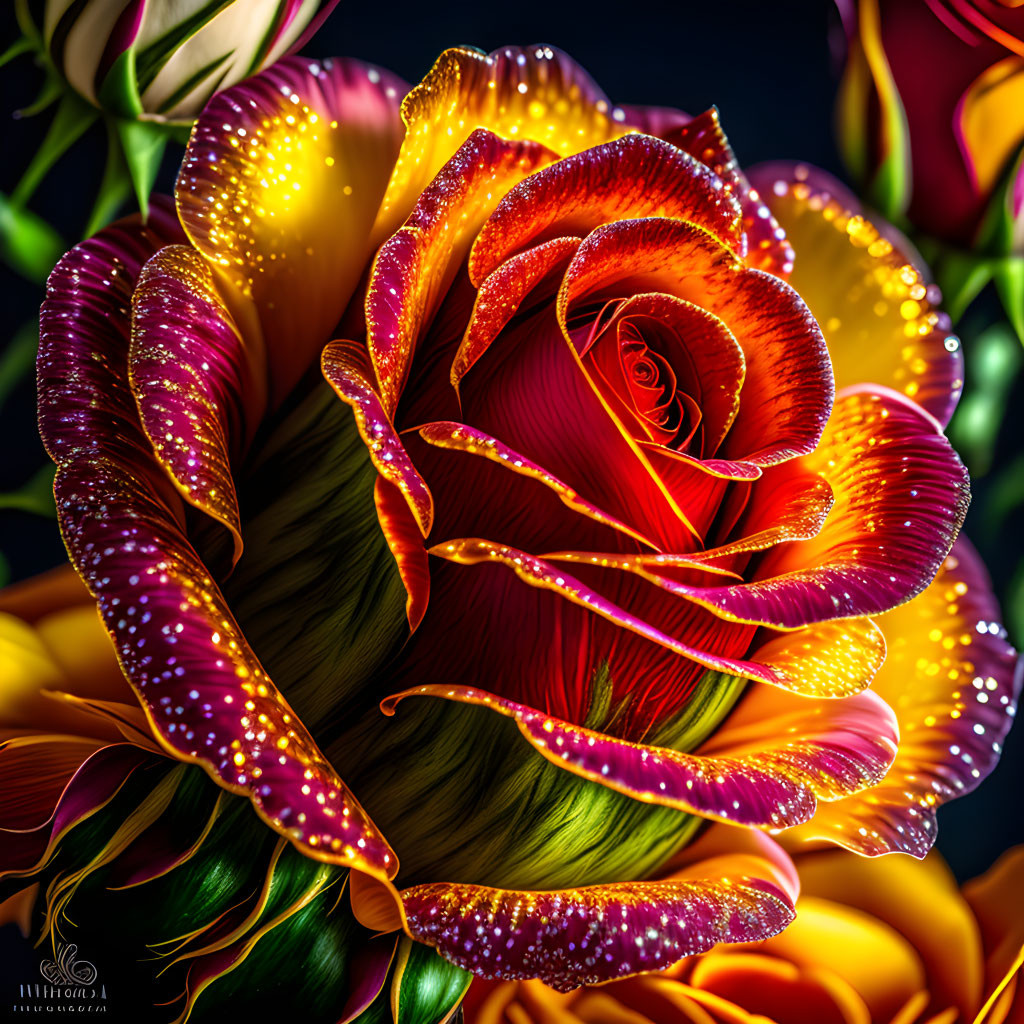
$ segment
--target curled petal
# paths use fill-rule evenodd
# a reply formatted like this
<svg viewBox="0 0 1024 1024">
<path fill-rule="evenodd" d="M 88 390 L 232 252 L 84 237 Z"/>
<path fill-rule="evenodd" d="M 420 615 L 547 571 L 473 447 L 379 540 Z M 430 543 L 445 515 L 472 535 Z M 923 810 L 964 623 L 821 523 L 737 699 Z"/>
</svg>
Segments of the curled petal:
<svg viewBox="0 0 1024 1024">
<path fill-rule="evenodd" d="M 60 260 L 48 279 L 46 299 L 40 311 L 40 346 L 37 364 L 40 432 L 49 454 L 58 463 L 79 453 L 113 445 L 128 454 L 150 446 L 140 428 L 135 400 L 129 387 L 126 372 L 129 341 L 131 296 L 142 265 L 161 247 L 184 240 L 170 204 L 160 198 L 151 204 L 150 218 L 144 226 L 138 217 L 126 218 L 75 247 Z"/>
<path fill-rule="evenodd" d="M 552 892 L 519 892 L 482 886 L 439 883 L 415 886 L 401 892 L 408 932 L 414 939 L 435 947 L 449 961 L 484 977 L 514 979 L 537 977 L 552 987 L 564 991 L 644 971 L 660 969 L 684 957 L 705 951 L 718 942 L 754 941 L 777 933 L 791 921 L 794 912 L 788 897 L 773 882 L 746 877 L 693 881 L 627 882 Z"/>
<path fill-rule="evenodd" d="M 625 534 L 651 547 L 653 543 L 635 530 L 580 496 L 576 491 L 543 468 L 484 432 L 460 423 L 440 421 L 424 425 L 418 430 L 424 440 L 437 447 L 465 452 L 477 455 L 504 466 L 511 472 L 537 480 L 554 491 L 566 506 L 600 523 Z"/>
<path fill-rule="evenodd" d="M 575 237 L 563 237 L 550 240 L 508 259 L 487 276 L 480 284 L 469 324 L 452 364 L 450 378 L 453 387 L 457 390 L 461 381 L 515 314 L 530 291 L 548 276 L 564 269 L 582 240 Z"/>
<path fill-rule="evenodd" d="M 945 427 L 957 404 L 963 384 L 963 356 L 948 317 L 937 310 L 938 290 L 926 283 L 908 251 L 900 251 L 900 238 L 886 237 L 850 203 L 843 188 L 823 173 L 797 165 L 768 165 L 754 173 L 772 209 L 783 225 L 798 254 L 790 280 L 818 319 L 827 342 L 838 388 L 861 384 L 878 384 L 893 388 L 919 403 Z"/>
<path fill-rule="evenodd" d="M 701 160 L 718 175 L 738 201 L 742 211 L 742 224 L 746 239 L 745 261 L 749 266 L 765 270 L 787 279 L 794 265 L 794 251 L 786 234 L 758 192 L 741 169 L 721 126 L 718 109 L 712 108 L 664 135 L 670 142 Z"/>
<path fill-rule="evenodd" d="M 617 313 L 618 317 L 650 317 L 680 340 L 680 350 L 676 356 L 681 364 L 686 364 L 692 375 L 693 396 L 700 408 L 704 454 L 711 455 L 716 452 L 733 424 L 740 406 L 740 395 L 746 373 L 745 356 L 734 335 L 722 320 L 690 302 L 661 293 L 635 294 L 623 303 Z M 709 469 L 721 471 L 726 476 L 732 467 L 709 458 Z M 742 470 L 749 474 L 750 467 L 744 466 Z"/>
<path fill-rule="evenodd" d="M 407 131 L 378 218 L 373 237 L 379 240 L 389 236 L 404 219 L 424 189 L 476 128 L 483 128 L 507 139 L 530 138 L 563 157 L 621 136 L 629 130 L 617 118 L 609 102 L 584 69 L 558 49 L 543 44 L 525 47 L 506 47 L 486 55 L 468 48 L 454 48 L 444 51 L 423 81 L 411 90 L 402 102 L 401 113 Z"/>
<path fill-rule="evenodd" d="M 241 526 L 230 461 L 239 456 L 249 433 L 242 402 L 252 403 L 261 375 L 251 373 L 248 355 L 231 316 L 217 292 L 209 265 L 189 246 L 171 246 L 162 250 L 145 266 L 133 297 L 133 332 L 129 358 L 129 373 L 141 421 L 158 459 L 186 501 L 221 522 L 233 534 L 235 562 L 242 551 Z M 256 394 L 255 409 L 260 410 L 266 395 Z"/>
<path fill-rule="evenodd" d="M 397 871 L 396 858 L 262 669 L 206 569 L 181 530 L 182 502 L 153 456 L 125 382 L 128 356 L 128 312 L 125 301 L 147 248 L 156 248 L 150 229 L 125 221 L 72 250 L 53 272 L 41 314 L 40 383 L 41 429 L 58 466 L 54 488 L 60 525 L 71 560 L 93 595 L 122 666 L 163 748 L 179 759 L 199 763 L 224 788 L 247 797 L 264 820 L 314 858 L 341 863 L 384 877 Z"/>
<path fill-rule="evenodd" d="M 911 602 L 877 619 L 888 640 L 889 654 L 872 688 L 894 708 L 901 732 L 899 753 L 889 774 L 878 786 L 819 811 L 811 823 L 794 833 L 794 837 L 823 839 L 870 856 L 897 851 L 923 858 L 936 839 L 936 810 L 943 804 L 974 789 L 994 768 L 1015 713 L 1024 665 L 1008 642 L 980 559 L 962 537 L 945 560 L 934 582 Z"/>
<path fill-rule="evenodd" d="M 397 565 L 407 593 L 406 610 L 410 629 L 415 630 L 421 622 L 429 600 L 430 581 L 427 554 L 419 528 L 400 490 L 381 475 L 375 481 L 374 497 L 378 520 Z"/>
<path fill-rule="evenodd" d="M 471 252 L 469 264 L 470 279 L 477 285 L 515 252 L 557 236 L 584 236 L 603 223 L 648 216 L 668 217 L 691 222 L 708 231 L 723 244 L 737 251 L 743 243 L 739 206 L 725 190 L 720 178 L 692 156 L 650 136 L 630 135 L 570 156 L 535 174 L 507 194 L 481 230 Z"/>
<path fill-rule="evenodd" d="M 739 258 L 693 224 L 658 218 L 616 222 L 597 229 L 582 243 L 565 275 L 558 299 L 558 314 L 564 330 L 571 304 L 621 281 L 628 281 L 632 291 L 662 291 L 691 302 L 717 316 L 732 332 L 745 355 L 747 370 L 740 410 L 724 446 L 723 456 L 767 466 L 814 450 L 831 409 L 833 384 L 827 349 L 815 320 L 796 292 L 776 276 L 746 267 Z"/>
<path fill-rule="evenodd" d="M 793 461 L 778 466 L 766 468 L 758 484 L 753 487 L 748 502 L 731 534 L 737 538 L 695 555 L 697 561 L 710 564 L 717 560 L 741 553 L 765 550 L 787 541 L 812 539 L 820 533 L 834 504 L 833 489 L 822 476 L 803 469 Z"/>
<path fill-rule="evenodd" d="M 80 458 L 61 467 L 54 487 L 59 517 L 69 553 L 94 595 L 121 662 L 163 747 L 180 760 L 198 763 L 227 790 L 249 797 L 261 818 L 311 856 L 391 877 L 398 867 L 395 856 L 260 665 L 233 618 L 221 594 L 160 499 L 122 466 L 100 458 Z"/>
<path fill-rule="evenodd" d="M 381 707 L 388 714 L 402 698 L 419 695 L 434 696 L 488 707 L 515 720 L 530 744 L 553 763 L 587 779 L 643 801 L 722 821 L 763 828 L 786 828 L 806 821 L 813 815 L 818 799 L 834 800 L 866 788 L 882 778 L 896 753 L 898 736 L 895 719 L 887 706 L 870 692 L 842 702 L 824 702 L 808 709 L 802 718 L 797 715 L 777 737 L 756 748 L 705 756 L 630 742 L 561 720 L 507 699 L 469 687 L 434 684 L 390 696 Z"/>
<path fill-rule="evenodd" d="M 389 417 L 384 410 L 381 398 L 375 387 L 372 370 L 364 347 L 351 342 L 333 341 L 323 350 L 321 362 L 324 375 L 341 399 L 353 409 L 360 434 L 379 473 L 399 490 L 405 499 L 423 536 L 429 534 L 433 517 L 433 501 L 428 487 L 413 465 Z"/>
<path fill-rule="evenodd" d="M 232 286 L 230 305 L 248 341 L 264 338 L 272 405 L 278 404 L 310 365 L 346 307 L 371 253 L 370 231 L 404 134 L 398 111 L 405 84 L 386 71 L 352 60 L 318 62 L 288 57 L 266 71 L 214 96 L 195 125 L 176 185 L 177 207 L 190 240 Z"/>
<path fill-rule="evenodd" d="M 814 696 L 847 696 L 866 688 L 884 656 L 884 641 L 870 620 L 840 627 L 827 623 L 778 636 L 766 643 L 751 660 L 725 656 L 687 644 L 612 601 L 550 562 L 509 546 L 474 538 L 449 541 L 431 548 L 430 554 L 466 565 L 488 563 L 508 566 L 524 583 L 554 593 L 612 623 L 703 666 Z"/>
<path fill-rule="evenodd" d="M 515 183 L 555 158 L 555 154 L 532 141 L 507 141 L 485 130 L 474 131 L 423 192 L 404 226 L 383 245 L 373 265 L 365 306 L 369 350 L 385 411 L 393 416 L 419 337 L 452 280 L 462 257 L 479 227 L 503 195 Z"/>
<path fill-rule="evenodd" d="M 965 515 L 969 496 L 967 472 L 936 423 L 914 404 L 891 391 L 856 390 L 840 396 L 819 449 L 801 462 L 808 471 L 821 473 L 835 494 L 835 504 L 818 536 L 784 546 L 766 556 L 758 570 L 759 580 L 717 588 L 678 586 L 675 591 L 730 619 L 789 629 L 828 619 L 879 614 L 908 600 L 929 585 L 951 547 Z"/>
</svg>

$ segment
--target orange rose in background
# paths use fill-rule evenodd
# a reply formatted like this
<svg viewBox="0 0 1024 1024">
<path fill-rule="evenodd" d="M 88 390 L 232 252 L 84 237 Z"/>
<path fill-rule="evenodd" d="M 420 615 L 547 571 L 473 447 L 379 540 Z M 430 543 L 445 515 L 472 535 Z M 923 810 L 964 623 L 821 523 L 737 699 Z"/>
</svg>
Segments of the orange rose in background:
<svg viewBox="0 0 1024 1024">
<path fill-rule="evenodd" d="M 665 972 L 561 994 L 535 982 L 472 985 L 464 1004 L 467 1024 L 970 1024 L 1015 1024 L 1024 1019 L 1024 992 L 1021 988 L 1021 967 L 1024 962 L 1024 924 L 1019 913 L 1024 897 L 1024 847 L 1006 853 L 986 874 L 958 889 L 947 867 L 934 852 L 922 864 L 897 855 L 870 862 L 841 851 L 803 854 L 795 859 L 802 886 L 795 922 L 781 935 L 758 944 L 726 948 L 689 960 Z"/>
</svg>

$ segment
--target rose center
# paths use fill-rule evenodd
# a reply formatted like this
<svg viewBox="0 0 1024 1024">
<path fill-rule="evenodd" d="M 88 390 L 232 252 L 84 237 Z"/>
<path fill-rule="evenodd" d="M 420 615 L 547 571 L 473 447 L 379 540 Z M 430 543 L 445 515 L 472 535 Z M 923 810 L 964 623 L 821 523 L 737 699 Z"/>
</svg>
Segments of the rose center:
<svg viewBox="0 0 1024 1024">
<path fill-rule="evenodd" d="M 584 311 L 570 322 L 570 329 L 595 384 L 612 410 L 638 438 L 683 451 L 700 448 L 702 415 L 699 402 L 700 386 L 684 341 L 673 328 L 647 313 L 631 312 L 626 302 L 614 299 L 597 310 Z"/>
</svg>

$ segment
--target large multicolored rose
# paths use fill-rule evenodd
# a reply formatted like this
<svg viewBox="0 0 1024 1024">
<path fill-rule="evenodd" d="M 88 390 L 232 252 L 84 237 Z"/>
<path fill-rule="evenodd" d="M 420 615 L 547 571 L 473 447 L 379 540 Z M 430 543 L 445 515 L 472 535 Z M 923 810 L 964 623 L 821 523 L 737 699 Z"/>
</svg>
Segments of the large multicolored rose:
<svg viewBox="0 0 1024 1024">
<path fill-rule="evenodd" d="M 958 889 L 946 865 L 933 853 L 921 864 L 899 856 L 867 861 L 843 851 L 804 854 L 796 859 L 802 886 L 795 922 L 783 934 L 755 945 L 723 948 L 685 962 L 661 974 L 645 975 L 563 995 L 537 982 L 473 983 L 465 1000 L 466 1024 L 688 1024 L 952 1024 L 957 1021 L 990 1024 L 1018 1021 L 1024 1006 L 1020 985 L 1024 951 L 1024 931 L 1017 913 L 1024 885 L 1024 848 L 1010 850 L 983 876 Z"/>
<path fill-rule="evenodd" d="M 43 310 L 39 372 L 41 433 L 57 465 L 56 498 L 70 559 L 89 587 L 147 725 L 141 740 L 125 701 L 80 702 L 122 730 L 128 742 L 103 746 L 73 775 L 49 822 L 12 840 L 4 864 L 10 893 L 38 878 L 47 894 L 35 923 L 46 935 L 73 922 L 129 962 L 141 949 L 166 951 L 153 991 L 186 973 L 183 1013 L 238 1008 L 258 976 L 260 1008 L 307 999 L 311 1019 L 375 1019 L 390 999 L 397 1019 L 439 1020 L 457 1003 L 471 976 L 542 979 L 561 990 L 665 966 L 720 942 L 757 941 L 790 922 L 797 885 L 787 857 L 766 832 L 834 842 L 863 854 L 928 851 L 938 804 L 975 786 L 996 761 L 1020 681 L 981 567 L 956 535 L 967 503 L 967 476 L 941 431 L 960 393 L 960 352 L 919 273 L 887 238 L 795 167 L 766 177 L 760 196 L 738 168 L 715 116 L 613 107 L 565 54 L 544 47 L 448 51 L 416 89 L 360 62 L 289 60 L 212 100 L 195 127 L 172 204 L 156 201 L 147 225 L 125 220 L 72 250 L 52 273 Z"/>
</svg>

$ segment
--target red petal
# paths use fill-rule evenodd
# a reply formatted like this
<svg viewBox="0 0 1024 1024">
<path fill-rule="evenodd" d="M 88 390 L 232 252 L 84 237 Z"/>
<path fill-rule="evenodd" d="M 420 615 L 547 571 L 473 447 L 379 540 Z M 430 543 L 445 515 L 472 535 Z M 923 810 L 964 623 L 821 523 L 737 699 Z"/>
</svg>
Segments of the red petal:
<svg viewBox="0 0 1024 1024">
<path fill-rule="evenodd" d="M 893 392 L 861 390 L 840 395 L 819 449 L 801 462 L 808 472 L 820 472 L 835 494 L 835 503 L 820 533 L 812 539 L 787 544 L 769 553 L 758 566 L 756 581 L 715 588 L 677 587 L 677 591 L 730 619 L 793 628 L 828 619 L 875 614 L 893 608 L 919 593 L 931 582 L 952 545 L 963 520 L 969 498 L 967 473 L 936 423 L 912 403 Z"/>
<path fill-rule="evenodd" d="M 738 250 L 742 244 L 739 206 L 724 192 L 721 180 L 701 163 L 675 147 L 647 136 L 631 135 L 570 156 L 537 173 L 508 193 L 480 231 L 469 259 L 470 278 L 477 285 L 515 252 L 558 236 L 584 236 L 603 223 L 648 216 L 667 217 L 691 222 L 713 234 L 725 246 Z"/>
<path fill-rule="evenodd" d="M 556 157 L 554 153 L 532 142 L 509 142 L 481 129 L 472 134 L 424 191 L 404 226 L 384 244 L 375 260 L 366 297 L 366 317 L 368 346 L 385 412 L 393 417 L 417 344 L 451 282 L 477 230 L 510 187 Z"/>
<path fill-rule="evenodd" d="M 815 449 L 832 404 L 833 384 L 827 350 L 818 326 L 796 292 L 775 276 L 745 267 L 737 257 L 700 229 L 679 221 L 653 218 L 644 220 L 622 221 L 597 229 L 584 241 L 566 272 L 558 300 L 558 314 L 564 330 L 571 304 L 602 291 L 661 291 L 690 301 L 718 317 L 737 339 L 746 359 L 747 372 L 737 417 L 723 447 L 723 457 L 767 466 Z"/>
</svg>

